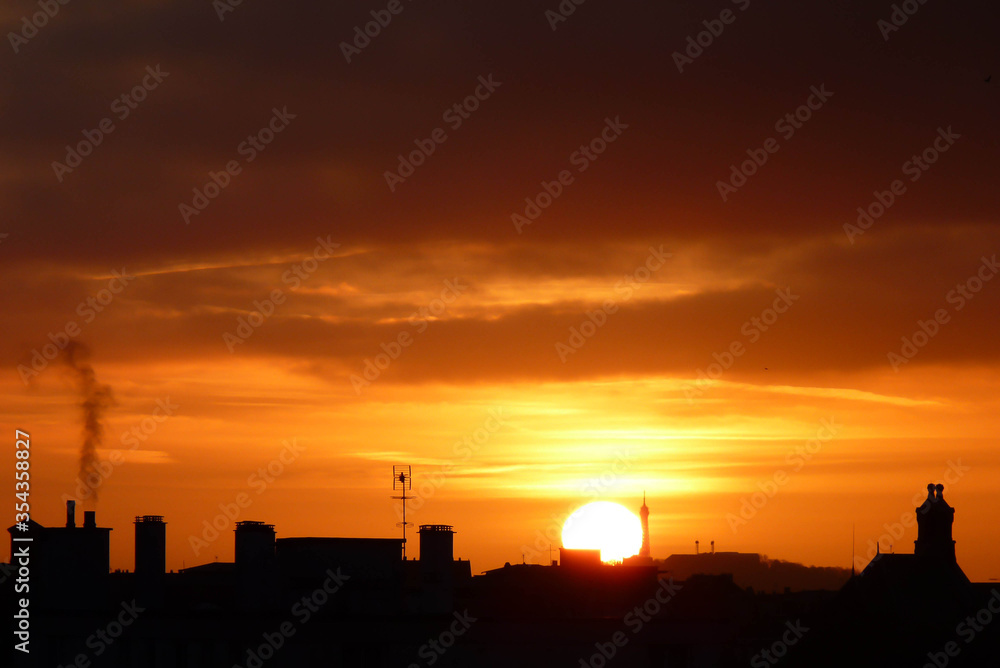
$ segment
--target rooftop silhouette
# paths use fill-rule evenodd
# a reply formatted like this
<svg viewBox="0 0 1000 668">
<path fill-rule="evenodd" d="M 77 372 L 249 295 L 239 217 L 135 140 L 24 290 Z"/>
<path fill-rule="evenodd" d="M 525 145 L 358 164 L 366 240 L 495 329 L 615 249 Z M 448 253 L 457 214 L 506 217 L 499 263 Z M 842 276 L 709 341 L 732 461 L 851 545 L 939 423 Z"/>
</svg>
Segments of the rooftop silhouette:
<svg viewBox="0 0 1000 668">
<path fill-rule="evenodd" d="M 110 528 L 100 527 L 92 510 L 77 527 L 74 501 L 68 501 L 66 526 L 49 528 L 31 520 L 26 531 L 9 528 L 14 548 L 30 538 L 33 658 L 48 666 L 211 666 L 428 665 L 461 666 L 605 665 L 600 659 L 624 666 L 727 666 L 770 665 L 770 656 L 789 666 L 917 665 L 944 650 L 951 666 L 984 666 L 998 656 L 998 625 L 983 624 L 966 644 L 956 626 L 983 610 L 1000 612 L 1000 592 L 992 585 L 971 583 L 958 565 L 952 533 L 955 511 L 944 499 L 942 485 L 928 485 L 928 498 L 917 510 L 918 534 L 913 554 L 880 554 L 836 592 L 843 579 L 748 554 L 712 551 L 650 559 L 646 498 L 642 498 L 643 544 L 640 554 L 617 565 L 601 563 L 599 550 L 562 550 L 550 565 L 512 564 L 474 576 L 470 562 L 454 556 L 455 527 L 438 523 L 419 526 L 419 559 L 402 558 L 402 538 L 320 537 L 279 537 L 275 525 L 253 519 L 236 522 L 233 562 L 210 562 L 169 573 L 165 567 L 167 521 L 160 514 L 134 517 L 135 571 L 109 572 Z M 107 628 L 98 654 L 90 637 Z"/>
</svg>

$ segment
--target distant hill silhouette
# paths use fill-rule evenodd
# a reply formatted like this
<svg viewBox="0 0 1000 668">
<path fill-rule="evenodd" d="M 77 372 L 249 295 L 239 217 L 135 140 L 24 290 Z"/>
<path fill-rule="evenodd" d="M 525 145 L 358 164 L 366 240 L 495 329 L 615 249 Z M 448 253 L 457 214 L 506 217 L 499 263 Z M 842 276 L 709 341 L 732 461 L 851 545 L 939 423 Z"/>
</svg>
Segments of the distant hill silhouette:
<svg viewBox="0 0 1000 668">
<path fill-rule="evenodd" d="M 654 560 L 661 572 L 667 572 L 676 579 L 683 580 L 697 574 L 714 575 L 731 574 L 735 584 L 743 588 L 751 588 L 756 591 L 769 592 L 822 590 L 838 590 L 850 579 L 851 571 L 845 568 L 808 566 L 793 562 L 769 559 L 766 555 L 754 553 L 717 552 L 696 554 L 675 554 L 664 560 Z"/>
</svg>

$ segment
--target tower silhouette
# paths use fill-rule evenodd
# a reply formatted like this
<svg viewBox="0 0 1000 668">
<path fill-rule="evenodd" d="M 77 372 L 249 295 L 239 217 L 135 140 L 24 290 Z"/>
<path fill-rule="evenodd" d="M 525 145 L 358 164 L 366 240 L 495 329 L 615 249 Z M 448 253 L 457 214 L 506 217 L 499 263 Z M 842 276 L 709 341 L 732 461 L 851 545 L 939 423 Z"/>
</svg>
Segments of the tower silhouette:
<svg viewBox="0 0 1000 668">
<path fill-rule="evenodd" d="M 643 504 L 640 509 L 640 513 L 642 529 L 642 543 L 639 554 L 640 557 L 649 558 L 650 556 L 649 531 L 648 522 L 649 510 L 646 504 L 645 493 L 644 491 L 643 500 Z"/>
<path fill-rule="evenodd" d="M 165 559 L 166 534 L 163 516 L 153 515 L 135 516 L 135 562 L 134 569 L 136 574 L 160 577 L 166 572 Z"/>
<path fill-rule="evenodd" d="M 166 548 L 166 524 L 162 516 L 156 515 L 135 516 L 135 564 L 134 568 L 137 599 L 143 607 L 162 607 L 164 600 L 166 576 L 165 552 Z"/>
<path fill-rule="evenodd" d="M 928 496 L 921 506 L 916 509 L 918 528 L 918 536 L 915 542 L 914 553 L 917 557 L 926 560 L 952 564 L 956 563 L 955 542 L 952 538 L 952 529 L 955 511 L 943 498 L 943 485 L 927 484 Z"/>
</svg>

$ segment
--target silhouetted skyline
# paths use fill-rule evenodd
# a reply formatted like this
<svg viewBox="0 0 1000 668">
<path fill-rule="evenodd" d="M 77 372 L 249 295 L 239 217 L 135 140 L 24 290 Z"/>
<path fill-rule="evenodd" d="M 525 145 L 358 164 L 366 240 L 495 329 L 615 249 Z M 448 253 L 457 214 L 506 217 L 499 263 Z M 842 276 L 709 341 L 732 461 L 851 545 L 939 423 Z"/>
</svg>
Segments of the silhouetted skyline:
<svg viewBox="0 0 1000 668">
<path fill-rule="evenodd" d="M 166 570 L 166 523 L 160 515 L 138 515 L 134 521 L 134 572 L 109 570 L 110 528 L 99 527 L 94 511 L 85 511 L 83 526 L 77 526 L 75 501 L 67 502 L 66 527 L 10 526 L 12 552 L 32 550 L 17 564 L 19 579 L 5 567 L 5 586 L 31 580 L 33 646 L 35 665 L 169 665 L 183 658 L 185 665 L 307 666 L 324 659 L 351 665 L 384 665 L 416 653 L 425 664 L 498 666 L 516 655 L 529 667 L 577 656 L 581 665 L 603 665 L 615 657 L 624 666 L 648 666 L 664 660 L 699 666 L 770 665 L 787 656 L 786 665 L 884 665 L 887 661 L 932 659 L 941 647 L 951 666 L 977 666 L 1000 655 L 1000 632 L 989 624 L 1000 609 L 1000 584 L 971 584 L 958 564 L 952 530 L 957 511 L 944 500 L 943 485 L 927 484 L 927 499 L 915 510 L 919 532 L 912 554 L 878 554 L 859 575 L 771 562 L 752 554 L 699 551 L 655 561 L 641 554 L 614 565 L 602 564 L 600 550 L 562 548 L 550 565 L 509 564 L 477 575 L 469 561 L 455 556 L 453 525 L 420 525 L 419 558 L 403 556 L 403 538 L 339 537 L 280 537 L 274 525 L 253 519 L 236 522 L 233 561 L 212 561 L 176 572 Z M 525 656 L 535 641 L 505 635 L 515 626 L 545 621 L 546 628 L 543 654 Z M 181 621 L 207 613 L 197 627 Z M 401 634 L 385 644 L 380 632 Z M 883 628 L 888 616 L 905 623 Z M 430 629 L 430 639 L 419 646 L 414 642 Z M 272 627 L 256 638 L 251 629 Z M 84 641 L 89 625 L 99 628 Z"/>
<path fill-rule="evenodd" d="M 1000 386 L 1000 190 L 996 14 L 990 3 L 737 1 L 440 3 L 388 0 L 366 3 L 14 0 L 0 16 L 3 28 L 0 181 L 0 319 L 0 423 L 13 438 L 13 523 L 88 547 L 98 558 L 51 571 L 54 589 L 81 570 L 111 570 L 114 587 L 141 584 L 146 608 L 205 597 L 178 624 L 212 624 L 230 651 L 247 647 L 237 612 L 319 590 L 357 611 L 367 588 L 403 608 L 429 596 L 425 585 L 448 569 L 384 564 L 391 546 L 410 558 L 447 533 L 470 576 L 459 595 L 485 609 L 509 610 L 510 627 L 449 622 L 475 648 L 487 632 L 497 662 L 524 659 L 493 639 L 519 633 L 535 639 L 539 664 L 588 635 L 591 650 L 569 664 L 759 662 L 750 645 L 787 664 L 780 650 L 829 661 L 837 633 L 862 639 L 873 626 L 864 601 L 898 594 L 908 605 L 871 607 L 912 627 L 893 641 L 909 650 L 951 634 L 952 603 L 926 611 L 907 582 L 929 576 L 922 523 L 926 483 L 935 485 L 928 509 L 956 507 L 957 564 L 942 581 L 967 605 L 984 605 L 980 583 L 999 582 Z M 427 611 L 383 627 L 340 619 L 308 628 L 303 648 L 328 635 L 359 646 L 342 656 L 346 664 L 423 664 L 375 638 L 429 639 Z M 310 552 L 383 563 L 377 583 L 326 584 Z M 237 553 L 274 535 L 265 588 L 238 588 Z M 65 614 L 41 633 L 59 654 L 97 620 Z M 652 642 L 622 621 L 634 597 L 663 608 Z M 594 569 L 597 601 L 587 602 L 574 574 L 595 560 L 590 548 L 632 570 Z M 519 590 L 559 622 L 541 627 L 516 616 Z M 240 658 L 199 645 L 184 651 L 233 667 Z M 684 573 L 684 590 L 662 585 L 662 569 Z M 595 515 L 568 531 L 568 519 L 592 502 Z M 439 660 L 476 666 L 481 657 L 456 653 Z M 287 585 L 299 566 L 311 573 L 308 584 Z M 408 467 L 403 496 L 394 467 Z M 61 518 L 72 499 L 75 527 Z"/>
</svg>

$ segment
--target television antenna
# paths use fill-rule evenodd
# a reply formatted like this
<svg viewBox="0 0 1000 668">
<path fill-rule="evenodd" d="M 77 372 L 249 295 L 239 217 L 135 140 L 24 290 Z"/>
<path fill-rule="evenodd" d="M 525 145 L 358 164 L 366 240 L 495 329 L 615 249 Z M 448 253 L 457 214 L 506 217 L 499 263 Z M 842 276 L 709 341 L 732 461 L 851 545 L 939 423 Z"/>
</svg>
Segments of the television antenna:
<svg viewBox="0 0 1000 668">
<path fill-rule="evenodd" d="M 399 522 L 395 525 L 402 528 L 402 555 L 403 561 L 406 561 L 406 527 L 414 524 L 406 522 L 406 500 L 413 497 L 407 497 L 406 492 L 412 489 L 411 465 L 393 465 L 393 491 L 401 491 L 401 496 L 394 496 L 391 498 L 402 501 L 402 522 Z"/>
</svg>

